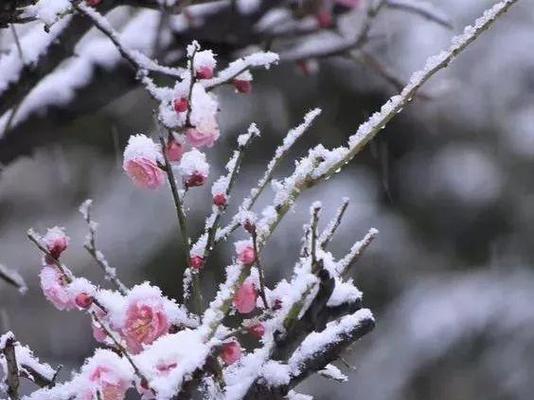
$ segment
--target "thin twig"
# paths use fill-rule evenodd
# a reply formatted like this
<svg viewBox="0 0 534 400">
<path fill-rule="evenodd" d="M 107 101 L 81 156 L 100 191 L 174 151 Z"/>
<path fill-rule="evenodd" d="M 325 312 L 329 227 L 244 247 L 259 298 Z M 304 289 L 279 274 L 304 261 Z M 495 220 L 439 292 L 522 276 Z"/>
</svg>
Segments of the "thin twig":
<svg viewBox="0 0 534 400">
<path fill-rule="evenodd" d="M 52 261 L 59 271 L 61 276 L 65 283 L 69 284 L 73 282 L 73 278 L 72 274 L 68 268 L 52 255 L 45 245 L 43 245 L 41 241 L 41 237 L 31 228 L 27 232 L 27 236 L 31 242 L 35 244 L 38 249 L 44 254 L 47 261 Z M 93 303 L 103 311 L 107 314 L 107 309 L 95 298 L 93 298 Z"/>
<path fill-rule="evenodd" d="M 181 79 L 181 70 L 175 68 L 163 66 L 138 51 L 133 51 L 129 49 L 122 43 L 120 38 L 116 31 L 111 26 L 104 17 L 93 8 L 88 6 L 84 3 L 79 3 L 74 0 L 70 0 L 73 8 L 92 21 L 95 27 L 110 39 L 120 53 L 122 57 L 128 61 L 137 71 L 141 76 L 146 75 L 150 72 L 158 72 L 176 78 Z"/>
<path fill-rule="evenodd" d="M 186 217 L 183 205 L 183 201 L 178 190 L 173 170 L 167 154 L 165 140 L 163 136 L 160 136 L 160 142 L 164 159 L 165 167 L 173 198 L 176 211 L 181 234 L 181 238 L 184 249 L 186 261 L 185 265 L 189 268 L 191 267 L 190 240 L 188 234 Z M 199 282 L 197 274 L 193 274 L 193 288 L 196 301 L 196 312 L 200 314 L 202 307 L 202 299 L 200 291 Z"/>
<path fill-rule="evenodd" d="M 23 52 L 18 35 L 14 24 L 10 24 L 10 27 L 12 32 L 19 56 L 21 60 L 22 64 L 25 64 L 24 56 Z"/>
<path fill-rule="evenodd" d="M 311 237 L 310 245 L 311 259 L 312 271 L 316 270 L 318 265 L 317 252 L 317 232 L 319 219 L 319 215 L 321 210 L 321 206 L 316 204 L 312 206 L 312 217 L 310 225 L 310 239 Z"/>
<path fill-rule="evenodd" d="M 88 226 L 89 230 L 88 239 L 84 245 L 84 247 L 93 258 L 102 270 L 106 278 L 112 282 L 116 288 L 122 295 L 126 295 L 129 290 L 120 280 L 117 276 L 115 268 L 111 267 L 101 251 L 98 250 L 96 246 L 96 222 L 91 219 L 91 210 L 92 200 L 86 200 L 80 208 L 80 210 Z"/>
<path fill-rule="evenodd" d="M 376 237 L 379 232 L 376 228 L 371 228 L 362 240 L 355 243 L 352 247 L 349 253 L 338 262 L 337 271 L 340 276 L 344 275 L 349 271 L 351 266 L 357 262 L 363 253 Z"/>
<path fill-rule="evenodd" d="M 349 204 L 349 199 L 344 197 L 342 205 L 338 209 L 334 218 L 328 225 L 325 230 L 321 234 L 319 239 L 319 243 L 322 249 L 326 248 L 330 242 L 341 223 L 342 219 Z"/>
<path fill-rule="evenodd" d="M 266 297 L 265 290 L 265 282 L 264 271 L 262 265 L 260 261 L 260 256 L 257 239 L 257 234 L 255 228 L 252 232 L 252 238 L 255 257 L 255 263 L 258 270 L 259 279 L 260 287 L 260 296 L 264 305 L 265 310 L 269 310 L 269 305 Z"/>
<path fill-rule="evenodd" d="M 404 0 L 387 0 L 387 4 L 388 8 L 395 9 L 418 15 L 422 17 L 452 30 L 454 27 L 447 15 L 434 7 L 431 3 L 422 0 L 416 1 L 412 0 L 408 1 Z"/>
<path fill-rule="evenodd" d="M 253 139 L 259 135 L 259 132 L 254 124 L 251 124 L 248 131 L 248 137 L 244 144 L 238 144 L 238 148 L 231 157 L 236 159 L 235 160 L 234 166 L 229 172 L 227 176 L 228 182 L 225 193 L 225 197 L 228 198 L 238 175 L 240 167 L 246 151 Z M 204 252 L 204 259 L 205 261 L 214 245 L 216 232 L 222 215 L 228 206 L 226 204 L 225 206 L 217 209 L 215 218 L 212 216 L 207 219 L 213 221 L 211 225 L 208 225 L 204 232 L 208 234 L 208 238 Z"/>
<path fill-rule="evenodd" d="M 314 120 L 320 113 L 320 109 L 314 109 L 306 114 L 304 118 L 304 122 L 298 126 L 290 130 L 284 139 L 282 144 L 276 149 L 273 157 L 267 165 L 266 171 L 260 179 L 255 187 L 251 189 L 248 197 L 244 199 L 238 210 L 250 211 L 265 188 L 272 180 L 276 169 L 291 150 L 293 146 L 303 135 Z M 240 222 L 236 214 L 228 225 L 218 230 L 215 239 L 215 243 L 225 239 L 239 226 Z"/>
<path fill-rule="evenodd" d="M 113 334 L 111 331 L 102 320 L 95 312 L 91 312 L 91 315 L 94 319 L 100 326 L 106 334 L 113 342 L 118 351 L 125 357 L 130 364 L 134 370 L 135 374 L 140 378 L 142 382 L 144 382 L 149 386 L 149 381 L 142 373 L 139 368 L 135 363 L 127 350 Z"/>
<path fill-rule="evenodd" d="M 187 107 L 186 122 L 185 127 L 190 127 L 191 125 L 190 118 L 192 110 L 192 98 L 193 88 L 196 81 L 195 74 L 194 64 L 194 60 L 196 53 L 198 49 L 196 41 L 193 45 L 193 51 L 189 58 L 189 67 L 190 79 L 188 93 L 188 102 Z"/>
<path fill-rule="evenodd" d="M 31 228 L 27 232 L 27 236 L 31 242 L 33 242 L 41 252 L 45 254 L 47 260 L 51 260 L 58 269 L 67 283 L 71 283 L 73 279 L 70 273 L 70 270 L 67 274 L 68 268 L 57 259 L 55 258 L 41 241 L 41 237 Z"/>
</svg>

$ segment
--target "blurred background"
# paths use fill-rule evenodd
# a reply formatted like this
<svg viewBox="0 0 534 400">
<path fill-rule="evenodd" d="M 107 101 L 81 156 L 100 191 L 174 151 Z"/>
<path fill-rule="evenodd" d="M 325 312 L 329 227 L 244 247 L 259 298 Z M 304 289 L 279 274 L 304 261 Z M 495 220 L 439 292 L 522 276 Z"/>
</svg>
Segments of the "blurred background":
<svg viewBox="0 0 534 400">
<path fill-rule="evenodd" d="M 422 94 L 338 176 L 304 194 L 278 229 L 263 258 L 270 283 L 290 274 L 310 204 L 317 199 L 324 203 L 323 224 L 333 216 L 344 195 L 351 199 L 347 215 L 332 247 L 339 257 L 372 226 L 381 233 L 353 270 L 355 281 L 364 294 L 364 303 L 376 314 L 377 328 L 344 356 L 354 370 L 339 364 L 351 380 L 341 385 L 318 376 L 297 389 L 321 399 L 532 399 L 534 368 L 534 182 L 532 175 L 534 156 L 534 6 L 524 0 L 448 68 L 424 87 Z M 100 223 L 97 242 L 127 285 L 149 279 L 171 296 L 177 295 L 184 266 L 170 190 L 147 192 L 133 187 L 121 169 L 123 147 L 132 133 L 154 133 L 151 99 L 140 89 L 132 90 L 100 109 L 42 132 L 46 139 L 31 157 L 19 157 L 4 167 L 0 176 L 0 263 L 19 271 L 30 287 L 25 296 L 0 281 L 0 307 L 2 330 L 12 329 L 20 341 L 31 346 L 42 360 L 76 369 L 95 347 L 86 317 L 76 312 L 59 312 L 43 298 L 38 283 L 40 257 L 25 237 L 29 226 L 41 231 L 53 225 L 64 226 L 72 240 L 64 260 L 76 273 L 103 283 L 99 270 L 82 248 L 86 227 L 77 208 L 86 197 L 94 199 L 94 218 Z M 304 154 L 307 148 L 320 142 L 329 147 L 339 145 L 396 90 L 373 71 L 347 58 L 333 57 L 319 61 L 317 71 L 306 76 L 291 62 L 256 74 L 252 95 L 235 95 L 230 88 L 220 88 L 222 138 L 208 153 L 212 166 L 210 181 L 216 180 L 233 149 L 236 137 L 254 120 L 263 133 L 247 155 L 231 203 L 234 207 L 261 175 L 274 150 L 289 128 L 298 124 L 307 110 L 320 106 L 324 113 L 277 173 L 278 178 L 292 171 L 293 159 Z M 413 15 L 392 11 L 381 13 L 375 28 L 382 38 L 372 45 L 373 53 L 403 81 L 424 64 L 426 57 L 445 47 L 452 35 L 474 20 L 493 1 L 467 0 L 434 1 L 452 21 L 452 30 Z M 202 279 L 207 299 L 213 293 L 234 250 L 229 242 L 219 248 Z M 209 186 L 194 190 L 188 200 L 192 231 L 199 234 L 210 205 Z M 38 119 L 24 128 L 38 135 L 41 125 Z M 257 209 L 271 200 L 270 192 L 265 194 Z"/>
</svg>

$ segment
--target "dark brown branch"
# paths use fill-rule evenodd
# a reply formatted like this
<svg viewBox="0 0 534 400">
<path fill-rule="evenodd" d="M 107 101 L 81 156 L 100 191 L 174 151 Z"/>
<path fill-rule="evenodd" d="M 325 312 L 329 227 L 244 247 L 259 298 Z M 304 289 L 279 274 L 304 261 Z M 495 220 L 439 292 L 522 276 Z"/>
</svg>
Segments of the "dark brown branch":
<svg viewBox="0 0 534 400">
<path fill-rule="evenodd" d="M 20 103 L 24 98 L 44 77 L 50 73 L 61 63 L 67 58 L 73 55 L 75 47 L 83 35 L 87 33 L 92 26 L 91 22 L 79 15 L 74 15 L 67 25 L 58 36 L 55 40 L 51 42 L 47 50 L 40 55 L 35 61 L 23 67 L 17 80 L 10 83 L 6 89 L 0 95 L 0 115 L 2 115 L 16 104 Z M 112 7 L 102 5 L 101 12 L 108 12 Z"/>
<path fill-rule="evenodd" d="M 6 361 L 7 367 L 7 371 L 6 382 L 8 387 L 6 392 L 11 400 L 19 400 L 19 388 L 20 384 L 19 377 L 19 371 L 17 362 L 16 357 L 15 348 L 16 342 L 14 337 L 10 337 L 6 339 L 4 347 L 2 350 Z"/>
</svg>

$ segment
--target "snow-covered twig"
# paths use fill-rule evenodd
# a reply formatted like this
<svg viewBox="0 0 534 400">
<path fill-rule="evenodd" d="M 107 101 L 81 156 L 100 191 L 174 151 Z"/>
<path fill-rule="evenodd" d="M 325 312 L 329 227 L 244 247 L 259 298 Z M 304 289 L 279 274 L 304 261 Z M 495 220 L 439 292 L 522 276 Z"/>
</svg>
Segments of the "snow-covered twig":
<svg viewBox="0 0 534 400">
<path fill-rule="evenodd" d="M 246 151 L 254 138 L 261 134 L 255 124 L 251 124 L 248 129 L 247 133 L 239 136 L 237 142 L 238 146 L 229 160 L 226 165 L 228 173 L 215 182 L 212 188 L 213 196 L 222 195 L 224 202 L 222 206 L 213 205 L 213 211 L 206 219 L 205 225 L 203 233 L 191 247 L 191 255 L 199 257 L 203 267 L 207 262 L 209 256 L 215 245 L 215 235 L 221 218 L 227 207 L 227 202 L 229 201 L 232 188 L 237 178 L 242 161 Z M 193 272 L 189 266 L 184 274 L 185 278 L 183 282 L 183 286 L 184 300 L 190 292 L 190 282 L 192 282 Z"/>
<path fill-rule="evenodd" d="M 292 129 L 288 133 L 284 138 L 282 144 L 276 149 L 273 157 L 267 165 L 266 171 L 255 187 L 251 189 L 248 197 L 244 199 L 239 208 L 239 213 L 250 211 L 265 188 L 270 183 L 274 176 L 274 172 L 281 162 L 287 155 L 293 146 L 302 136 L 308 129 L 312 123 L 320 114 L 321 110 L 317 108 L 309 112 L 305 115 L 303 123 Z M 240 224 L 240 214 L 233 216 L 231 223 L 217 231 L 215 241 L 218 242 L 227 238 Z"/>
<path fill-rule="evenodd" d="M 337 267 L 337 271 L 339 276 L 345 275 L 353 264 L 358 260 L 365 250 L 372 242 L 375 239 L 379 232 L 376 228 L 371 228 L 362 240 L 355 243 L 352 247 L 349 253 L 342 259 L 338 262 Z"/>
<path fill-rule="evenodd" d="M 332 239 L 335 233 L 340 225 L 350 200 L 345 196 L 341 205 L 338 209 L 335 216 L 329 223 L 325 229 L 320 235 L 319 240 L 320 247 L 324 250 L 328 245 Z"/>
<path fill-rule="evenodd" d="M 464 50 L 495 22 L 498 18 L 509 10 L 519 0 L 503 0 L 484 12 L 483 16 L 476 20 L 474 25 L 466 27 L 463 34 L 453 38 L 448 49 L 428 59 L 423 69 L 413 74 L 408 84 L 399 95 L 393 97 L 383 105 L 380 111 L 373 114 L 368 121 L 360 125 L 356 133 L 349 138 L 348 147 L 332 150 L 331 155 L 336 157 L 329 157 L 316 168 L 310 175 L 307 184 L 312 186 L 320 180 L 326 179 L 334 174 L 356 156 L 365 146 L 371 140 L 414 98 L 421 86 L 439 71 L 446 67 Z"/>
<path fill-rule="evenodd" d="M 104 255 L 96 246 L 96 235 L 97 223 L 91 219 L 91 212 L 92 200 L 87 198 L 82 204 L 79 209 L 88 226 L 89 230 L 85 244 L 84 242 L 84 247 L 93 258 L 102 270 L 106 278 L 112 282 L 116 288 L 121 294 L 126 295 L 129 289 L 121 282 L 116 273 L 116 269 L 110 266 Z"/>
<path fill-rule="evenodd" d="M 24 294 L 28 289 L 26 284 L 24 280 L 20 274 L 16 271 L 9 269 L 0 263 L 0 279 L 3 279 L 4 281 L 18 289 L 20 293 Z"/>
<path fill-rule="evenodd" d="M 122 56 L 135 68 L 138 74 L 146 75 L 150 72 L 158 72 L 179 79 L 183 71 L 175 68 L 163 66 L 148 57 L 139 51 L 132 50 L 122 43 L 120 37 L 105 18 L 98 12 L 94 8 L 90 7 L 83 3 L 78 3 L 75 1 L 71 1 L 72 6 L 79 12 L 91 20 L 95 27 L 108 37 L 113 43 Z"/>
<path fill-rule="evenodd" d="M 165 151 L 166 146 L 164 137 L 160 136 L 159 140 L 161 145 L 166 171 L 173 198 L 178 221 L 181 235 L 181 239 L 185 254 L 186 260 L 186 265 L 190 266 L 191 259 L 190 250 L 190 241 L 187 228 L 187 222 L 183 204 L 183 200 L 177 187 L 173 170 L 166 149 Z"/>
<path fill-rule="evenodd" d="M 30 228 L 27 232 L 27 236 L 30 241 L 45 255 L 47 262 L 53 263 L 58 269 L 67 283 L 72 282 L 73 277 L 69 270 L 61 261 L 54 257 L 44 244 L 41 236 L 35 232 L 33 228 Z"/>
<path fill-rule="evenodd" d="M 393 9 L 397 9 L 415 14 L 441 25 L 449 29 L 453 29 L 453 25 L 449 17 L 440 9 L 426 0 L 387 0 L 387 6 Z"/>
</svg>

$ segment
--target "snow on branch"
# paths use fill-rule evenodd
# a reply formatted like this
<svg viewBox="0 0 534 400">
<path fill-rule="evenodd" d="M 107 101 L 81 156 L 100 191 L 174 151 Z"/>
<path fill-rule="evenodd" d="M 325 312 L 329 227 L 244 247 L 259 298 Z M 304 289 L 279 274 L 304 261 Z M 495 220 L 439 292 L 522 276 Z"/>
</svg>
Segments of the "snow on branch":
<svg viewBox="0 0 534 400">
<path fill-rule="evenodd" d="M 8 268 L 1 264 L 0 265 L 0 278 L 9 284 L 15 287 L 20 293 L 25 294 L 28 288 L 23 278 L 18 272 Z"/>
</svg>

